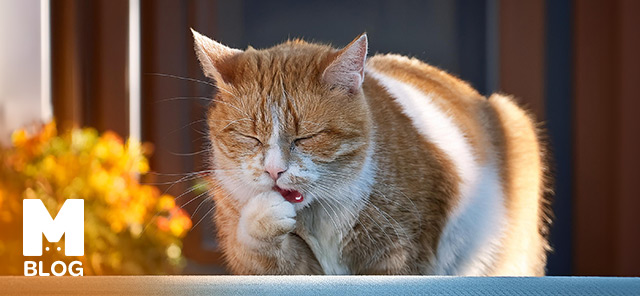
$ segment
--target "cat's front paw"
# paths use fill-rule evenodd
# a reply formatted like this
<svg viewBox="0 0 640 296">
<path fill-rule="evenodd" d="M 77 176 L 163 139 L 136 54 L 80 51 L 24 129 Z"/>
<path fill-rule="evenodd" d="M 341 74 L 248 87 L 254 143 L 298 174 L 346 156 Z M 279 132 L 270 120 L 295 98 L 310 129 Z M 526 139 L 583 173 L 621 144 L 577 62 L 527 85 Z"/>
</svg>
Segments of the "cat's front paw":
<svg viewBox="0 0 640 296">
<path fill-rule="evenodd" d="M 270 191 L 259 195 L 248 201 L 240 213 L 240 220 L 238 226 L 238 236 L 241 241 L 250 246 L 256 248 L 262 247 L 266 244 L 271 244 L 279 242 L 283 237 L 294 229 L 296 221 L 295 219 L 296 213 L 293 205 L 287 201 L 277 192 Z"/>
</svg>

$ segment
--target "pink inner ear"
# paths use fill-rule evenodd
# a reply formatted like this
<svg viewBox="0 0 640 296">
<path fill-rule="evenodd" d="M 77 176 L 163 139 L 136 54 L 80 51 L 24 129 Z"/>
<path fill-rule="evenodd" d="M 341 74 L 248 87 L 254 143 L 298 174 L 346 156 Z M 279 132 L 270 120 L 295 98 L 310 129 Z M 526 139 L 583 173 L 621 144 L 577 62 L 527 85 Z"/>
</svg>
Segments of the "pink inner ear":
<svg viewBox="0 0 640 296">
<path fill-rule="evenodd" d="M 329 84 L 333 86 L 343 87 L 351 91 L 355 91 L 358 90 L 362 83 L 363 77 L 359 74 L 355 72 L 326 72 L 324 77 L 324 81 Z"/>
<path fill-rule="evenodd" d="M 364 79 L 364 68 L 367 51 L 367 37 L 363 34 L 342 50 L 332 63 L 326 68 L 323 74 L 323 81 L 328 84 L 346 88 L 351 92 L 357 92 L 361 86 Z"/>
</svg>

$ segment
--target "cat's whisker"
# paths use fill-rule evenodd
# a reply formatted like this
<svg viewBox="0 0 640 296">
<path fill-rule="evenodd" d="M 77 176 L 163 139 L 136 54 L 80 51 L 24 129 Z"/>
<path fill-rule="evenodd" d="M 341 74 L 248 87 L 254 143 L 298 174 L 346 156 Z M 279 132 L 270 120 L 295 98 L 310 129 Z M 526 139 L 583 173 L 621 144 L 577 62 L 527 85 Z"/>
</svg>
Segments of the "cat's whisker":
<svg viewBox="0 0 640 296">
<path fill-rule="evenodd" d="M 214 210 L 216 206 L 215 202 L 211 197 L 213 196 L 216 187 L 221 185 L 216 184 L 212 184 L 212 187 L 207 189 L 206 193 L 210 198 L 208 198 L 202 201 L 194 211 L 194 212 L 191 217 L 192 220 L 193 218 L 200 207 L 204 202 L 205 201 L 211 201 L 211 208 L 201 216 L 197 223 L 193 224 L 190 230 L 191 231 L 195 229 L 205 218 L 207 218 L 210 213 Z M 227 195 L 217 197 L 218 200 L 221 201 L 224 199 L 229 198 L 232 193 L 225 194 Z M 233 189 L 230 191 L 235 191 L 237 187 Z"/>
<path fill-rule="evenodd" d="M 367 204 L 371 205 L 379 214 L 382 218 L 386 220 L 388 224 L 392 227 L 398 238 L 403 237 L 399 233 L 397 228 L 399 227 L 402 231 L 404 233 L 404 237 L 409 237 L 404 228 L 390 215 L 384 211 L 383 211 L 369 200 L 363 198 L 362 200 Z M 371 189 L 377 192 L 387 201 L 396 203 L 396 201 L 392 199 L 387 198 L 383 193 L 378 191 L 379 190 Z M 339 182 L 341 181 L 335 177 L 341 174 L 335 174 L 333 176 L 326 178 L 335 182 Z M 396 223 L 391 223 L 387 217 L 387 216 L 392 219 Z M 347 176 L 342 176 L 345 177 Z"/>
<path fill-rule="evenodd" d="M 201 197 L 206 195 L 209 192 L 205 191 L 204 192 L 199 194 L 195 197 L 191 199 L 185 203 L 180 206 L 180 209 L 182 209 L 195 200 L 201 198 Z"/>
<path fill-rule="evenodd" d="M 319 199 L 317 200 L 327 215 L 334 226 L 336 230 L 338 230 L 340 233 L 340 237 L 343 237 L 342 228 L 343 227 L 338 226 L 337 222 L 335 220 L 327 210 L 327 209 L 324 205 L 321 199 Z M 335 216 L 337 216 L 337 214 L 333 208 L 328 204 L 327 204 L 331 209 Z"/>
<path fill-rule="evenodd" d="M 397 206 L 401 207 L 401 208 L 413 213 L 414 215 L 420 223 L 421 228 L 422 215 L 420 214 L 418 209 L 414 202 L 405 194 L 399 190 L 394 186 L 391 185 L 386 187 L 388 189 L 403 196 L 405 198 L 406 198 L 413 207 L 408 207 L 410 206 L 400 203 L 397 199 L 388 198 L 380 191 L 372 187 L 372 190 L 384 196 L 386 201 L 393 203 Z M 330 176 L 325 179 L 334 182 L 341 182 L 345 178 L 352 177 L 346 174 L 342 174 L 337 172 Z"/>
<path fill-rule="evenodd" d="M 340 203 L 332 194 L 333 189 L 326 186 L 322 184 L 317 184 L 317 185 L 316 189 L 320 191 L 323 195 L 320 199 L 322 198 L 326 198 L 334 202 L 339 203 Z M 351 214 L 354 219 L 354 221 L 359 221 L 359 216 L 365 214 L 362 210 L 357 215 L 347 207 L 344 208 Z M 362 227 L 365 231 L 367 236 L 372 242 L 374 241 L 372 237 L 371 237 L 368 229 L 362 225 Z M 374 221 L 374 223 L 378 223 L 376 222 Z"/>
<path fill-rule="evenodd" d="M 178 97 L 174 97 L 158 100 L 155 101 L 155 103 L 160 103 L 172 101 L 191 100 L 199 100 L 212 101 L 214 100 L 210 97 L 196 96 L 180 96 Z"/>
<path fill-rule="evenodd" d="M 188 81 L 195 82 L 203 84 L 210 86 L 215 87 L 215 85 L 206 81 L 204 81 L 197 79 L 170 74 L 160 73 L 145 73 L 145 75 L 150 75 L 164 77 L 173 78 Z"/>
<path fill-rule="evenodd" d="M 318 198 L 320 199 L 316 199 L 321 206 L 324 210 L 327 215 L 338 231 L 340 231 L 340 236 L 343 237 L 342 228 L 344 227 L 339 227 L 337 222 L 335 220 L 327 210 L 323 203 L 322 204 L 322 199 Z M 334 214 L 334 215 L 336 219 L 338 215 L 335 209 L 328 203 L 327 202 L 327 206 L 331 209 Z"/>
<path fill-rule="evenodd" d="M 205 122 L 207 120 L 203 119 L 199 119 L 191 122 L 190 123 L 183 126 L 179 128 L 173 130 L 167 133 L 163 139 L 167 138 L 165 137 L 172 134 L 185 128 L 190 126 L 201 122 Z"/>
<path fill-rule="evenodd" d="M 359 214 L 364 216 L 366 217 L 376 225 L 385 236 L 390 243 L 394 241 L 393 240 L 388 234 L 385 229 L 382 225 L 378 223 L 378 220 L 373 218 L 366 210 L 364 207 L 360 212 Z M 330 192 L 328 192 L 327 197 L 337 202 L 340 202 L 333 196 L 332 196 Z M 366 205 L 369 202 L 365 196 L 361 196 L 361 200 L 365 202 Z M 365 228 L 363 224 L 363 229 L 367 229 Z"/>
<path fill-rule="evenodd" d="M 147 174 L 161 176 L 178 176 L 193 175 L 205 173 L 212 171 L 213 170 L 202 170 L 200 171 L 191 172 L 181 173 L 161 173 L 152 171 L 145 174 Z"/>
<path fill-rule="evenodd" d="M 195 229 L 215 208 L 215 203 L 199 220 L 198 222 L 191 227 L 191 230 Z"/>
<path fill-rule="evenodd" d="M 216 120 L 214 119 L 209 120 L 211 121 L 219 121 L 223 122 L 240 121 L 252 121 L 251 119 L 247 118 L 238 118 L 240 119 L 231 120 L 221 119 Z"/>
<path fill-rule="evenodd" d="M 143 229 L 142 232 L 143 233 L 147 230 L 150 225 L 154 223 L 161 213 L 162 212 L 157 212 L 146 224 Z M 194 188 L 196 188 L 199 186 L 197 185 L 193 186 L 192 185 L 192 189 L 175 198 L 174 200 L 178 200 L 177 199 L 185 194 L 186 194 L 195 190 Z M 179 208 L 181 209 L 187 204 L 184 204 L 184 205 Z M 164 194 L 167 192 L 165 191 L 163 194 Z M 190 200 L 188 203 L 191 202 Z"/>
<path fill-rule="evenodd" d="M 204 185 L 199 184 L 195 184 L 197 185 L 192 186 L 184 192 L 173 199 L 176 200 L 176 201 L 187 194 L 188 194 L 201 188 Z"/>
<path fill-rule="evenodd" d="M 369 206 L 370 205 L 380 213 L 382 218 L 389 224 L 387 225 L 391 225 L 393 229 L 396 234 L 397 238 L 408 238 L 410 237 L 397 221 L 390 215 L 384 211 L 382 210 L 373 203 L 369 201 L 368 202 Z M 401 229 L 404 234 L 404 236 L 400 235 L 397 228 L 401 228 Z M 393 224 L 387 217 L 391 218 L 394 222 Z M 393 225 L 395 224 L 396 226 Z"/>
<path fill-rule="evenodd" d="M 193 176 L 205 176 L 217 171 L 240 171 L 243 169 L 239 168 L 231 168 L 227 169 L 209 169 L 196 171 L 192 172 L 182 173 L 168 173 L 148 172 L 147 174 L 155 175 L 160 176 L 186 176 L 184 177 Z"/>
<path fill-rule="evenodd" d="M 148 185 L 152 185 L 156 186 L 161 185 L 166 185 L 184 182 L 191 181 L 200 178 L 200 176 L 196 175 L 192 176 L 188 177 L 190 178 L 174 181 L 158 182 L 142 182 L 139 184 Z"/>
<path fill-rule="evenodd" d="M 241 169 L 215 169 L 213 170 L 201 171 L 194 173 L 186 175 L 177 180 L 173 181 L 161 182 L 152 182 L 142 184 L 155 185 L 167 185 L 171 184 L 171 186 L 164 191 L 163 194 L 166 194 L 173 186 L 178 184 L 184 182 L 190 181 L 198 179 L 203 179 L 207 177 L 212 175 L 217 172 L 235 172 L 243 170 Z"/>
<path fill-rule="evenodd" d="M 200 201 L 200 202 L 193 212 L 190 218 L 192 221 L 198 211 L 205 202 L 210 202 L 213 200 L 209 198 L 205 198 Z M 207 195 L 211 194 L 210 193 L 209 190 L 206 191 Z"/>
<path fill-rule="evenodd" d="M 210 171 L 215 172 L 219 172 L 236 171 L 241 171 L 244 169 L 238 168 L 234 169 L 215 169 Z"/>
<path fill-rule="evenodd" d="M 217 90 L 218 91 L 220 91 L 229 95 L 233 98 L 237 98 L 238 96 L 235 95 L 235 94 L 228 90 L 222 87 L 218 87 Z"/>
<path fill-rule="evenodd" d="M 196 176 L 196 178 L 193 178 L 190 180 L 197 179 L 197 177 L 204 175 L 200 173 L 204 172 L 202 171 L 194 173 L 192 175 L 188 175 L 184 177 L 181 178 L 172 184 L 167 188 L 164 190 L 163 194 L 165 194 L 178 183 L 186 181 L 185 179 L 190 178 Z M 176 200 L 179 198 L 175 198 Z"/>
<path fill-rule="evenodd" d="M 194 138 L 194 140 L 192 140 L 192 144 L 193 143 L 200 140 L 204 139 L 206 141 L 210 140 L 209 138 L 210 136 L 207 130 L 203 131 L 198 129 L 194 129 L 195 132 L 201 135 L 201 137 Z"/>
<path fill-rule="evenodd" d="M 358 221 L 358 216 L 347 207 L 344 207 L 345 210 L 350 214 L 353 219 L 353 221 Z M 340 233 L 340 237 L 343 238 L 345 237 L 344 233 L 342 232 L 345 227 L 345 225 L 340 225 L 343 227 L 339 228 Z M 331 202 L 333 199 L 334 201 L 337 199 L 333 198 L 329 198 L 328 202 L 327 200 L 327 205 L 331 208 L 333 209 Z M 320 198 L 319 197 L 318 202 L 322 202 L 324 198 Z M 340 206 L 336 205 L 336 208 Z M 335 214 L 336 210 L 335 210 L 333 210 Z M 336 215 L 336 219 L 337 218 L 337 214 L 334 215 Z M 367 234 L 368 236 L 368 232 L 367 230 Z"/>
<path fill-rule="evenodd" d="M 385 200 L 403 208 L 409 211 L 415 212 L 418 208 L 412 200 L 401 191 L 394 186 L 390 185 L 384 188 L 390 190 L 394 193 L 397 193 L 401 195 L 406 198 L 413 207 L 410 207 L 399 202 L 398 200 L 389 198 L 385 198 Z M 338 172 L 334 172 L 331 176 L 326 177 L 327 180 L 334 182 L 342 182 L 346 178 L 353 177 L 348 174 L 343 174 Z M 373 187 L 372 190 L 381 194 L 383 193 Z"/>
<path fill-rule="evenodd" d="M 227 193 L 226 195 L 217 197 L 217 199 L 221 201 L 222 200 L 228 198 L 232 195 L 238 190 L 242 188 L 241 184 L 236 184 L 235 180 L 233 180 L 233 185 L 237 185 L 238 186 L 233 186 L 231 189 L 225 188 Z M 197 223 L 194 224 L 191 228 L 191 230 L 195 229 L 215 208 L 215 201 L 213 201 L 212 204 L 211 208 L 204 214 L 202 216 Z M 214 194 L 215 188 L 210 188 L 204 193 L 206 193 L 211 196 Z M 193 218 L 198 210 L 200 206 L 204 202 L 201 202 L 199 206 L 194 211 L 191 218 Z M 219 184 L 213 184 L 213 187 L 220 186 Z"/>
<path fill-rule="evenodd" d="M 206 149 L 195 152 L 187 153 L 179 153 L 169 152 L 173 155 L 178 156 L 192 156 L 207 152 L 209 152 L 212 150 Z"/>
<path fill-rule="evenodd" d="M 179 179 L 174 181 L 160 182 L 143 182 L 140 184 L 149 185 L 170 185 L 168 188 L 163 191 L 162 195 L 166 194 L 168 191 L 176 185 L 180 183 L 197 179 L 202 176 L 207 176 L 205 175 L 207 174 L 198 172 L 199 173 L 193 173 L 186 175 L 185 175 Z"/>
</svg>

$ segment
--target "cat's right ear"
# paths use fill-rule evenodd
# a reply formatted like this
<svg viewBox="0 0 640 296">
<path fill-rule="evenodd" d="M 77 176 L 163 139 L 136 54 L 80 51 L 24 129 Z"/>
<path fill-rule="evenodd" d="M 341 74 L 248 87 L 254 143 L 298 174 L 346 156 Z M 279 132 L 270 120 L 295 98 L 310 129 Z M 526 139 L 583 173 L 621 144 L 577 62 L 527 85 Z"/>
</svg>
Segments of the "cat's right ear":
<svg viewBox="0 0 640 296">
<path fill-rule="evenodd" d="M 193 35 L 195 51 L 200 63 L 205 76 L 213 80 L 218 84 L 227 82 L 224 73 L 224 63 L 237 54 L 242 53 L 242 51 L 240 50 L 228 47 L 209 38 L 199 33 L 193 29 L 191 29 Z"/>
</svg>

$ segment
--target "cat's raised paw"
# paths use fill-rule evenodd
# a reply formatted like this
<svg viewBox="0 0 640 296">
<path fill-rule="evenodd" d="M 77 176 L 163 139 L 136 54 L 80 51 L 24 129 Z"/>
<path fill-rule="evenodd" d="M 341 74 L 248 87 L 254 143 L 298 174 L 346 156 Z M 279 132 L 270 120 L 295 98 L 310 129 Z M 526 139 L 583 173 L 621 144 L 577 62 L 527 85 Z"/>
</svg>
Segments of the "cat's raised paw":
<svg viewBox="0 0 640 296">
<path fill-rule="evenodd" d="M 241 211 L 240 218 L 238 225 L 238 237 L 249 246 L 258 248 L 263 247 L 267 244 L 280 243 L 284 235 L 292 231 L 295 227 L 296 220 L 295 219 L 296 213 L 293 205 L 285 200 L 280 194 L 274 191 L 270 191 L 259 195 L 249 200 Z"/>
</svg>

